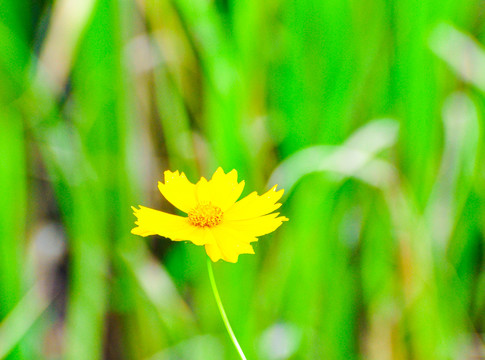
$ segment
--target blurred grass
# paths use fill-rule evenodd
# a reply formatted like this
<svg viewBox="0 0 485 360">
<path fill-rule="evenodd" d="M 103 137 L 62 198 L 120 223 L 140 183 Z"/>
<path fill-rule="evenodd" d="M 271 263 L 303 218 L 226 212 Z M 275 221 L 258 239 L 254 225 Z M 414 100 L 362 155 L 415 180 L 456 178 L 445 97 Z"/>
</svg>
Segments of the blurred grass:
<svg viewBox="0 0 485 360">
<path fill-rule="evenodd" d="M 483 133 L 484 93 L 483 3 L 479 1 L 454 2 L 418 1 L 325 2 L 164 0 L 133 1 L 97 0 L 50 0 L 4 2 L 0 17 L 0 272 L 0 355 L 10 359 L 236 359 L 209 288 L 203 249 L 158 238 L 142 239 L 129 234 L 134 221 L 129 207 L 140 203 L 173 212 L 155 189 L 165 169 L 185 171 L 191 180 L 210 175 L 217 166 L 238 170 L 249 191 L 262 192 L 275 182 L 286 190 L 282 211 L 291 221 L 255 245 L 255 256 L 242 256 L 237 264 L 217 263 L 214 267 L 223 302 L 241 344 L 249 359 L 471 359 L 485 357 L 484 206 L 485 193 Z M 62 229 L 57 236 L 43 230 L 51 226 Z"/>
</svg>

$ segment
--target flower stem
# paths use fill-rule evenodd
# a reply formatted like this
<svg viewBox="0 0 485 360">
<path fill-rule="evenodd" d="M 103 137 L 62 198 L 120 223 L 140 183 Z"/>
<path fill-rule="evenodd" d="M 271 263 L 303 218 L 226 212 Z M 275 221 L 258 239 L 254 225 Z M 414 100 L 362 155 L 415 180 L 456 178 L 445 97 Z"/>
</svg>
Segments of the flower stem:
<svg viewBox="0 0 485 360">
<path fill-rule="evenodd" d="M 247 360 L 242 350 L 232 329 L 226 314 L 220 298 L 218 290 L 216 284 L 213 272 L 212 263 L 209 257 L 207 257 L 207 264 L 210 281 L 213 293 L 218 307 L 223 321 L 230 337 L 238 353 L 242 360 Z"/>
</svg>

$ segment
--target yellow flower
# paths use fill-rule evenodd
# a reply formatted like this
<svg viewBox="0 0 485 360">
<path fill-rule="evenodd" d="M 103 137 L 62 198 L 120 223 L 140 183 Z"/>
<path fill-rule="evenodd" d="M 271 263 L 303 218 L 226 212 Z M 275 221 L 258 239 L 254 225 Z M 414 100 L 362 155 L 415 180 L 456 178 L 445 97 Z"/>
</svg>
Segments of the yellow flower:
<svg viewBox="0 0 485 360">
<path fill-rule="evenodd" d="M 277 202 L 283 194 L 283 190 L 276 191 L 277 184 L 267 192 L 260 196 L 254 192 L 237 202 L 244 188 L 244 181 L 238 183 L 236 169 L 227 174 L 219 167 L 208 182 L 203 176 L 196 184 L 191 183 L 187 178 L 184 173 L 164 171 L 165 183 L 159 182 L 158 188 L 164 197 L 176 207 L 188 215 L 186 217 L 174 215 L 141 206 L 137 209 L 133 207 L 137 227 L 131 230 L 133 234 L 144 236 L 157 234 L 169 238 L 174 241 L 190 241 L 197 245 L 205 245 L 205 250 L 214 263 L 220 259 L 236 263 L 240 254 L 255 254 L 250 242 L 258 241 L 257 237 L 270 233 L 280 226 L 287 218 L 271 212 L 282 206 Z"/>
</svg>

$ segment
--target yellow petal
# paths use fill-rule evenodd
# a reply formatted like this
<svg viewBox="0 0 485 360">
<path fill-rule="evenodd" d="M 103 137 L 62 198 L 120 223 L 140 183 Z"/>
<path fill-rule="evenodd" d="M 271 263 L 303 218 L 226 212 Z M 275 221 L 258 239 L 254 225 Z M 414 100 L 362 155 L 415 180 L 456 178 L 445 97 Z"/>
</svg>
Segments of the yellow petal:
<svg viewBox="0 0 485 360">
<path fill-rule="evenodd" d="M 235 231 L 239 232 L 243 235 L 252 238 L 261 236 L 272 232 L 278 228 L 282 223 L 284 221 L 288 221 L 288 218 L 283 216 L 277 217 L 280 213 L 275 213 L 250 219 L 240 220 L 228 220 L 224 219 L 224 226 L 230 227 Z"/>
<path fill-rule="evenodd" d="M 206 246 L 206 251 L 213 261 L 216 261 L 221 258 L 226 261 L 234 263 L 237 262 L 239 254 L 254 254 L 254 250 L 250 244 L 251 241 L 256 241 L 257 239 L 246 235 L 222 224 L 212 228 L 210 230 L 215 241 L 215 245 Z"/>
<path fill-rule="evenodd" d="M 200 202 L 209 202 L 218 207 L 223 211 L 227 210 L 229 208 L 235 203 L 242 193 L 244 186 L 244 180 L 240 183 L 237 182 L 237 171 L 233 170 L 226 175 L 220 166 L 213 175 L 210 181 L 207 181 L 203 176 L 196 185 L 197 200 Z"/>
<path fill-rule="evenodd" d="M 237 202 L 224 213 L 224 218 L 227 220 L 239 220 L 255 218 L 264 215 L 268 214 L 281 206 L 282 205 L 276 202 L 280 199 L 283 194 L 284 190 L 276 191 L 277 184 L 264 194 L 260 196 L 255 192 L 254 192 Z"/>
<path fill-rule="evenodd" d="M 205 247 L 206 252 L 213 262 L 216 262 L 222 258 L 222 256 L 221 252 L 219 248 L 216 244 L 206 244 Z"/>
<path fill-rule="evenodd" d="M 193 226 L 189 223 L 187 218 L 166 213 L 146 207 L 140 206 L 140 209 L 132 208 L 137 219 L 135 223 L 138 226 L 132 229 L 132 233 L 137 235 L 146 236 L 155 234 L 169 238 L 174 241 L 190 241 L 197 245 L 204 245 L 214 240 L 208 236 L 208 229 L 200 228 Z"/>
<path fill-rule="evenodd" d="M 183 212 L 187 213 L 196 206 L 195 184 L 191 183 L 183 172 L 179 175 L 179 171 L 173 172 L 169 171 L 165 171 L 164 174 L 165 183 L 158 182 L 158 187 L 163 196 L 172 204 Z"/>
<path fill-rule="evenodd" d="M 209 229 L 209 236 L 211 240 L 211 242 L 205 245 L 205 249 L 207 254 L 211 259 L 214 262 L 216 262 L 222 258 L 223 258 L 223 255 L 216 241 L 213 233 Z"/>
</svg>

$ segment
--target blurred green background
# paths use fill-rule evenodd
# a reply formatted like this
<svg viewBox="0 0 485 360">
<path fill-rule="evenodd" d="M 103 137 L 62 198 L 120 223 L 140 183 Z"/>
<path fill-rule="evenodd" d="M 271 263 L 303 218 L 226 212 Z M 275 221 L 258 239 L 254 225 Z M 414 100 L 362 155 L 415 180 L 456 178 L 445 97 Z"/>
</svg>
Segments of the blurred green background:
<svg viewBox="0 0 485 360">
<path fill-rule="evenodd" d="M 156 184 L 166 169 L 185 171 L 193 182 L 222 166 L 227 171 L 235 168 L 247 185 L 243 196 L 256 189 L 260 194 L 276 183 L 286 189 L 281 212 L 291 220 L 255 244 L 256 255 L 242 255 L 237 264 L 215 263 L 214 268 L 221 295 L 235 332 L 249 359 L 485 359 L 485 175 L 483 129 L 485 78 L 485 7 L 484 1 L 388 0 L 355 1 L 219 0 L 3 0 L 0 9 L 0 358 L 97 360 L 237 359 L 210 291 L 203 248 L 158 237 L 142 238 L 129 234 L 135 220 L 129 206 L 141 204 L 171 212 L 175 210 L 159 195 Z"/>
</svg>

